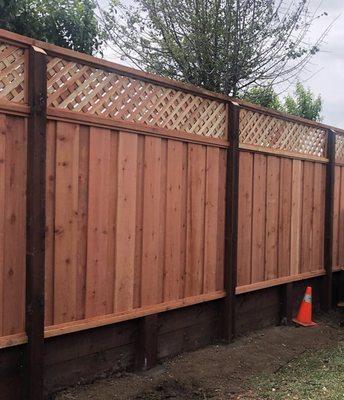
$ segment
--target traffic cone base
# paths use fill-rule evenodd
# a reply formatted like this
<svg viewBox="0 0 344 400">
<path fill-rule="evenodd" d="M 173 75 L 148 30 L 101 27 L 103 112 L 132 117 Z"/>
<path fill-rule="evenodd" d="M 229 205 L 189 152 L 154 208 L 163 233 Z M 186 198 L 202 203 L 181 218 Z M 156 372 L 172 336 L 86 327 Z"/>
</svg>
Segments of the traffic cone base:
<svg viewBox="0 0 344 400">
<path fill-rule="evenodd" d="M 307 327 L 315 326 L 317 325 L 316 323 L 312 321 L 308 323 L 307 323 L 297 320 L 295 317 L 292 321 L 297 324 L 302 326 Z"/>
<path fill-rule="evenodd" d="M 312 288 L 307 286 L 304 297 L 301 303 L 298 314 L 297 315 L 293 320 L 296 324 L 306 327 L 314 326 L 317 324 L 312 321 Z"/>
</svg>

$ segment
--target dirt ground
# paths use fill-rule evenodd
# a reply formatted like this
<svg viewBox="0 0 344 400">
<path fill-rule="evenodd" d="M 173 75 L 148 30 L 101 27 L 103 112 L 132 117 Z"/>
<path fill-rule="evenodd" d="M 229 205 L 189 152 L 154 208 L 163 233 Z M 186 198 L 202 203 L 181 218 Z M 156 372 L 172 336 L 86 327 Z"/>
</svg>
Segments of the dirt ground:
<svg viewBox="0 0 344 400">
<path fill-rule="evenodd" d="M 77 386 L 56 395 L 54 400 L 86 400 L 90 399 L 109 400 L 152 400 L 179 399 L 196 400 L 260 399 L 251 383 L 263 374 L 275 374 L 291 362 L 301 356 L 307 351 L 318 350 L 337 346 L 344 338 L 344 329 L 338 326 L 338 315 L 334 314 L 329 317 L 318 317 L 319 324 L 313 328 L 285 327 L 273 327 L 237 339 L 232 345 L 215 345 L 168 360 L 149 371 L 136 374 L 132 373 L 124 373 L 100 380 L 85 386 Z"/>
</svg>

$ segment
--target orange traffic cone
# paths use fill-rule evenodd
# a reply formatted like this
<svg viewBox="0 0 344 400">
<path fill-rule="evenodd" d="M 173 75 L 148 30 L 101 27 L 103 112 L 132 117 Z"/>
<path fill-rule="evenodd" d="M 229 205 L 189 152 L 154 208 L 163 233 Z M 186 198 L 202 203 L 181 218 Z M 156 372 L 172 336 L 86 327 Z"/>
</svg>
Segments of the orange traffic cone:
<svg viewBox="0 0 344 400">
<path fill-rule="evenodd" d="M 299 311 L 297 315 L 292 321 L 302 326 L 307 326 L 305 327 L 317 325 L 312 320 L 312 288 L 307 286 L 304 297 L 300 306 Z"/>
</svg>

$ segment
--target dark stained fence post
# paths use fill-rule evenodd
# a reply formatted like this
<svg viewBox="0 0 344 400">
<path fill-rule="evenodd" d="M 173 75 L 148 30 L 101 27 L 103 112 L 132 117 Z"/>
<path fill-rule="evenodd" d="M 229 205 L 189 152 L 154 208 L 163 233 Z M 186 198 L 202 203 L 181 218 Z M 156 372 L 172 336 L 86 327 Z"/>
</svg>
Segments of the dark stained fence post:
<svg viewBox="0 0 344 400">
<path fill-rule="evenodd" d="M 228 149 L 227 162 L 226 190 L 225 245 L 225 265 L 224 272 L 226 296 L 224 300 L 224 311 L 222 316 L 222 330 L 221 335 L 224 341 L 231 342 L 235 335 L 235 294 L 237 279 L 237 253 L 238 231 L 238 191 L 239 169 L 239 117 L 240 109 L 238 103 L 230 102 L 228 112 L 229 121 L 228 122 L 228 136 L 230 144 Z"/>
<path fill-rule="evenodd" d="M 29 102 L 31 111 L 29 119 L 27 157 L 27 239 L 26 262 L 26 331 L 28 338 L 26 361 L 26 399 L 33 400 L 43 400 L 44 349 L 44 298 L 45 254 L 45 168 L 46 146 L 46 102 L 47 92 L 46 69 L 46 54 L 39 48 L 31 47 L 29 53 Z"/>
<path fill-rule="evenodd" d="M 157 341 L 158 319 L 158 314 L 153 314 L 142 318 L 139 322 L 138 343 L 138 347 L 136 352 L 136 356 L 135 365 L 136 369 L 140 369 L 147 370 L 155 366 L 157 362 Z"/>
<path fill-rule="evenodd" d="M 293 315 L 292 316 L 293 310 L 293 283 L 291 282 L 281 286 L 281 309 L 280 320 L 282 325 L 287 325 L 291 323 Z"/>
<path fill-rule="evenodd" d="M 325 202 L 325 216 L 324 249 L 324 267 L 326 273 L 322 280 L 321 297 L 321 308 L 325 311 L 330 311 L 332 304 L 332 268 L 333 260 L 332 256 L 333 246 L 333 220 L 334 198 L 334 184 L 335 162 L 335 145 L 336 139 L 335 134 L 332 130 L 328 130 L 327 157 L 329 161 L 326 168 L 326 179 Z"/>
</svg>

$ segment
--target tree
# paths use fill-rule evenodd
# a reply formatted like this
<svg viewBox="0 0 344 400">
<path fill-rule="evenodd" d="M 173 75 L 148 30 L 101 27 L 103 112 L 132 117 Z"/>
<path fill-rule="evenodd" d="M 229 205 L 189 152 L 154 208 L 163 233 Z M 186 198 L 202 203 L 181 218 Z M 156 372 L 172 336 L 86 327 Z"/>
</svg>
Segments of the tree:
<svg viewBox="0 0 344 400">
<path fill-rule="evenodd" d="M 265 87 L 258 86 L 250 88 L 242 97 L 246 101 L 269 108 L 277 110 L 281 110 L 282 106 L 278 95 L 275 91 L 271 85 Z"/>
<path fill-rule="evenodd" d="M 101 30 L 98 23 L 95 12 L 96 6 L 94 0 L 0 0 L 0 27 L 21 34 L 52 43 L 64 47 L 91 54 L 99 49 L 101 42 Z"/>
<path fill-rule="evenodd" d="M 295 89 L 294 96 L 288 95 L 281 101 L 278 95 L 272 86 L 264 87 L 253 87 L 242 96 L 243 99 L 249 102 L 265 107 L 273 109 L 308 119 L 318 121 L 322 121 L 321 113 L 323 106 L 321 95 L 315 95 L 309 88 L 305 89 L 303 85 L 299 82 L 298 82 Z"/>
<path fill-rule="evenodd" d="M 313 21 L 321 15 L 309 11 L 309 0 L 299 0 L 291 2 L 284 0 L 136 0 L 133 6 L 128 7 L 118 4 L 118 0 L 110 0 L 109 10 L 101 12 L 105 30 L 114 50 L 140 68 L 163 75 L 192 83 L 214 91 L 236 96 L 252 85 L 283 82 L 296 76 L 309 60 L 319 49 L 319 45 L 325 32 L 316 43 L 307 44 L 306 37 Z"/>
<path fill-rule="evenodd" d="M 317 121 L 321 121 L 322 119 L 321 113 L 323 105 L 322 103 L 322 99 L 320 95 L 316 96 L 312 93 L 310 89 L 305 89 L 303 85 L 299 81 L 296 86 L 295 92 L 293 97 L 289 95 L 285 97 L 284 102 L 284 106 L 283 108 L 285 112 L 298 116 Z"/>
</svg>

